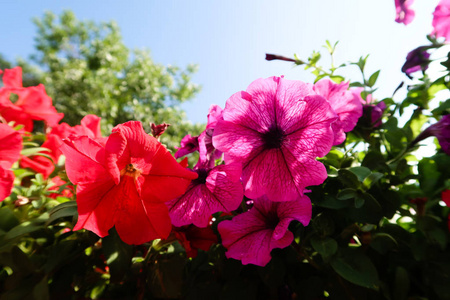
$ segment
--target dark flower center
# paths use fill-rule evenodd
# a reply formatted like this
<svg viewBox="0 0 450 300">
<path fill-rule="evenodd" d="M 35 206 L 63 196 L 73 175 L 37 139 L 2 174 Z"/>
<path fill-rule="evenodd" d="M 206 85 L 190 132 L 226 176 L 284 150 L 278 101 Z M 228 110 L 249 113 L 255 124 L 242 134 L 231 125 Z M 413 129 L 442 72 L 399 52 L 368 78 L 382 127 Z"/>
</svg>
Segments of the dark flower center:
<svg viewBox="0 0 450 300">
<path fill-rule="evenodd" d="M 266 214 L 266 223 L 268 227 L 268 228 L 275 229 L 278 224 L 280 221 L 280 220 L 276 212 L 271 211 L 267 216 Z"/>
<path fill-rule="evenodd" d="M 275 126 L 271 128 L 265 133 L 262 136 L 266 149 L 272 149 L 279 148 L 282 146 L 285 136 L 284 131 Z"/>
<path fill-rule="evenodd" d="M 209 171 L 205 169 L 200 169 L 196 170 L 196 171 L 198 175 L 198 178 L 193 181 L 194 184 L 204 184 L 206 183 L 206 179 L 208 175 Z"/>
</svg>

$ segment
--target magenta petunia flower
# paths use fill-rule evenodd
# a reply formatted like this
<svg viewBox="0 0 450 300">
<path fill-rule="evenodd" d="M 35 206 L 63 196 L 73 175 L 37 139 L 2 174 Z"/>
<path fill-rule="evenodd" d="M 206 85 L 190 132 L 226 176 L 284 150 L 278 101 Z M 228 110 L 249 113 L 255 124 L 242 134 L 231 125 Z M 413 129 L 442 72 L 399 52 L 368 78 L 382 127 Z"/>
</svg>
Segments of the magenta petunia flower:
<svg viewBox="0 0 450 300">
<path fill-rule="evenodd" d="M 438 122 L 430 126 L 418 135 L 411 145 L 413 145 L 424 139 L 425 139 L 431 136 L 435 136 L 437 138 L 440 145 L 442 149 L 446 154 L 450 155 L 450 115 L 444 115 Z"/>
<path fill-rule="evenodd" d="M 321 184 L 327 177 L 326 168 L 315 158 L 326 155 L 330 150 L 334 140 L 334 135 L 330 124 L 338 118 L 326 100 L 314 92 L 312 86 L 299 81 L 288 80 L 278 77 L 272 77 L 265 79 L 259 79 L 250 84 L 246 92 L 242 91 L 233 95 L 227 100 L 223 115 L 223 120 L 219 121 L 214 129 L 213 143 L 216 148 L 225 153 L 225 163 L 241 163 L 243 167 L 242 179 L 244 184 L 244 192 L 247 197 L 254 199 L 266 194 L 271 201 L 292 201 L 303 195 L 304 187 Z"/>
<path fill-rule="evenodd" d="M 438 5 L 437 5 L 433 14 L 433 22 L 432 20 L 433 31 L 431 34 L 435 36 L 436 38 L 443 37 L 448 41 L 450 38 L 450 0 L 441 0 Z"/>
<path fill-rule="evenodd" d="M 222 244 L 227 248 L 226 257 L 243 261 L 242 264 L 254 264 L 260 266 L 265 266 L 271 259 L 270 252 L 275 248 L 284 248 L 288 246 L 292 243 L 294 236 L 288 229 L 290 222 L 294 220 L 301 222 L 304 226 L 308 225 L 311 218 L 312 212 L 311 202 L 307 196 L 303 196 L 293 201 L 280 203 L 270 201 L 264 196 L 255 200 L 254 205 L 249 211 L 236 216 L 230 221 L 223 221 L 217 226 L 222 239 Z"/>
<path fill-rule="evenodd" d="M 177 151 L 174 155 L 177 159 L 186 155 L 194 152 L 199 150 L 199 147 L 198 136 L 192 137 L 189 134 L 184 137 L 183 138 L 180 143 L 182 147 L 174 147 L 178 150 Z"/>
<path fill-rule="evenodd" d="M 339 118 L 331 125 L 335 135 L 333 145 L 340 145 L 346 138 L 345 132 L 351 131 L 356 125 L 363 112 L 361 100 L 348 90 L 349 82 L 337 84 L 327 78 L 318 82 L 313 86 L 316 93 L 324 97 L 330 104 L 332 109 L 335 111 Z"/>
<path fill-rule="evenodd" d="M 193 170 L 198 174 L 198 178 L 193 180 L 183 195 L 167 203 L 169 210 L 169 214 L 172 220 L 172 224 L 178 227 L 190 224 L 194 224 L 198 227 L 207 227 L 212 214 L 220 211 L 225 212 L 230 212 L 238 208 L 243 198 L 243 188 L 240 179 L 242 167 L 238 164 L 229 164 L 227 165 L 220 165 L 210 169 L 199 169 Z"/>
<path fill-rule="evenodd" d="M 414 1 L 412 0 L 395 0 L 396 16 L 395 22 L 400 23 L 404 23 L 402 24 L 407 25 L 412 22 L 415 16 L 415 12 L 411 9 L 410 8 Z"/>
</svg>

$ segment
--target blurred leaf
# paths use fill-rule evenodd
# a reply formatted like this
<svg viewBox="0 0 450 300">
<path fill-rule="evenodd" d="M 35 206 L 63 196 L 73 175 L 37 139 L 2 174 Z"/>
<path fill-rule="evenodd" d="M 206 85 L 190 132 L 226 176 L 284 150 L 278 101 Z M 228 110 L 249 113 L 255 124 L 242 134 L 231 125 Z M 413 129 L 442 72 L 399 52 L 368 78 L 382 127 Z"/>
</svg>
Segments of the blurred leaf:
<svg viewBox="0 0 450 300">
<path fill-rule="evenodd" d="M 410 288 L 410 282 L 409 275 L 407 270 L 400 266 L 397 266 L 395 270 L 395 277 L 393 285 L 393 299 L 399 300 L 403 300 L 407 298 L 408 292 Z"/>
<path fill-rule="evenodd" d="M 338 245 L 335 239 L 329 237 L 321 238 L 320 238 L 315 237 L 311 239 L 311 244 L 316 251 L 320 254 L 321 254 L 324 259 L 330 257 L 335 254 L 338 248 Z"/>
<path fill-rule="evenodd" d="M 435 161 L 431 158 L 424 158 L 418 163 L 418 168 L 420 176 L 419 180 L 420 182 L 420 186 L 425 194 L 430 194 L 430 195 L 434 194 L 436 184 L 441 174 L 438 170 L 438 167 Z"/>
<path fill-rule="evenodd" d="M 61 218 L 70 217 L 77 215 L 77 205 L 76 201 L 67 201 L 53 208 L 49 213 L 49 218 L 46 223 L 46 225 L 50 225 L 51 224 L 55 221 Z"/>
<path fill-rule="evenodd" d="M 102 239 L 103 243 L 102 249 L 106 259 L 107 264 L 110 268 L 111 282 L 118 282 L 122 281 L 125 274 L 128 271 L 131 264 L 131 259 L 133 256 L 133 247 L 127 244 L 122 241 L 114 228 L 109 231 L 109 235 Z"/>
<path fill-rule="evenodd" d="M 357 176 L 359 181 L 362 182 L 363 182 L 365 178 L 371 174 L 371 170 L 365 167 L 353 167 L 348 169 Z"/>
<path fill-rule="evenodd" d="M 281 258 L 277 256 L 273 256 L 270 262 L 263 268 L 258 268 L 258 272 L 263 282 L 268 286 L 273 288 L 277 288 L 282 285 L 285 279 L 286 272 L 286 268 L 285 264 Z"/>
<path fill-rule="evenodd" d="M 365 186 L 369 189 L 370 188 L 377 182 L 382 178 L 385 176 L 383 174 L 378 172 L 373 172 L 375 173 L 371 173 L 363 182 L 364 186 Z"/>
<path fill-rule="evenodd" d="M 347 188 L 339 192 L 337 196 L 337 199 L 342 200 L 346 200 L 355 198 L 357 194 L 357 191 L 355 189 Z"/>
<path fill-rule="evenodd" d="M 371 239 L 370 247 L 371 247 L 381 254 L 385 254 L 390 250 L 391 250 L 396 247 L 398 247 L 398 244 L 396 240 L 390 235 L 386 233 L 376 233 L 372 235 L 372 241 Z"/>
<path fill-rule="evenodd" d="M 4 231 L 8 231 L 19 224 L 20 222 L 19 221 L 15 216 L 12 210 L 8 207 L 3 207 L 1 208 L 0 209 L 0 229 Z"/>
<path fill-rule="evenodd" d="M 338 174 L 338 178 L 346 187 L 355 188 L 359 187 L 360 183 L 357 176 L 352 172 L 348 170 L 342 169 L 340 169 Z"/>
<path fill-rule="evenodd" d="M 7 240 L 12 239 L 23 235 L 28 234 L 41 229 L 44 227 L 41 223 L 32 222 L 28 221 L 18 225 L 13 228 L 8 232 L 6 234 L 3 239 Z"/>
<path fill-rule="evenodd" d="M 375 84 L 379 75 L 380 71 L 379 69 L 378 71 L 377 71 L 371 75 L 369 79 L 367 84 L 369 87 L 373 87 Z"/>
<path fill-rule="evenodd" d="M 359 249 L 345 248 L 347 249 L 341 249 L 339 255 L 334 257 L 331 261 L 331 265 L 336 272 L 345 279 L 357 285 L 375 290 L 379 290 L 379 284 L 378 273 L 375 267 L 370 259 Z"/>
<path fill-rule="evenodd" d="M 333 209 L 340 209 L 348 206 L 349 205 L 348 201 L 339 200 L 335 198 L 328 195 L 325 195 L 325 196 L 317 198 L 314 200 L 314 204 L 319 206 L 328 208 Z"/>
<path fill-rule="evenodd" d="M 26 156 L 30 156 L 38 154 L 40 152 L 49 152 L 51 151 L 47 148 L 41 147 L 33 147 L 35 148 L 30 148 L 22 149 L 21 151 L 21 155 Z"/>
</svg>

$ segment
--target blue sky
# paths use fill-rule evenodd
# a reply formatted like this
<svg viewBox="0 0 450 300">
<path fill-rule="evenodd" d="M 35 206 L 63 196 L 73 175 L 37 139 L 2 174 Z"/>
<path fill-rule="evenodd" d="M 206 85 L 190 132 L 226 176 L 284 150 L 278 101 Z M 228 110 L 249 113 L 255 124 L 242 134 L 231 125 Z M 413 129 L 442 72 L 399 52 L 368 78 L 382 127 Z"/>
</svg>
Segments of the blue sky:
<svg viewBox="0 0 450 300">
<path fill-rule="evenodd" d="M 325 57 L 326 51 L 322 46 L 327 39 L 333 42 L 339 41 L 336 57 L 338 63 L 355 61 L 361 56 L 370 54 L 367 66 L 368 73 L 381 69 L 375 98 L 381 99 L 390 96 L 400 82 L 407 79 L 400 71 L 407 53 L 414 48 L 427 43 L 425 36 L 431 32 L 432 13 L 438 1 L 416 1 L 413 6 L 416 12 L 416 19 L 408 27 L 394 22 L 395 15 L 394 0 L 365 1 L 357 0 L 298 0 L 271 1 L 267 0 L 249 1 L 202 1 L 198 0 L 182 1 L 131 0 L 127 1 L 105 0 L 80 0 L 74 1 L 52 0 L 0 0 L 3 13 L 1 19 L 0 50 L 7 58 L 28 57 L 33 51 L 34 38 L 36 30 L 31 21 L 32 17 L 40 17 L 48 10 L 58 14 L 65 9 L 73 10 L 78 19 L 100 21 L 115 20 L 120 27 L 125 44 L 130 48 L 150 49 L 154 60 L 165 65 L 174 64 L 183 67 L 190 63 L 199 64 L 199 72 L 193 77 L 193 82 L 202 85 L 202 91 L 194 100 L 182 106 L 192 122 L 205 122 L 209 106 L 214 103 L 223 106 L 230 95 L 247 87 L 254 79 L 284 74 L 286 78 L 312 82 L 313 77 L 301 67 L 293 68 L 290 63 L 276 61 L 268 62 L 264 60 L 265 52 L 291 56 L 295 53 L 304 60 L 315 50 L 320 50 Z M 360 80 L 356 67 L 349 67 L 343 74 L 354 80 Z"/>
</svg>

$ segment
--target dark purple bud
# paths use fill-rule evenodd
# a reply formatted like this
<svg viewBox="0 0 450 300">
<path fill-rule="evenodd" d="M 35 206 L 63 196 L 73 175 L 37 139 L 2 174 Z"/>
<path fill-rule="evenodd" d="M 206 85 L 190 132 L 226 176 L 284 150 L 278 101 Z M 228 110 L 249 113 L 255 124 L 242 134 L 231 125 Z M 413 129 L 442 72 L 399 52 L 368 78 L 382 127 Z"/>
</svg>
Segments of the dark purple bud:
<svg viewBox="0 0 450 300">
<path fill-rule="evenodd" d="M 266 52 L 266 58 L 264 58 L 268 61 L 275 60 L 280 60 L 294 62 L 298 62 L 294 59 L 278 55 L 272 54 L 267 54 Z"/>
<path fill-rule="evenodd" d="M 409 78 L 413 78 L 409 75 L 420 70 L 424 71 L 428 68 L 430 54 L 426 51 L 431 47 L 425 46 L 421 46 L 409 52 L 407 56 L 406 61 L 402 67 L 401 71 L 405 73 Z"/>
</svg>

